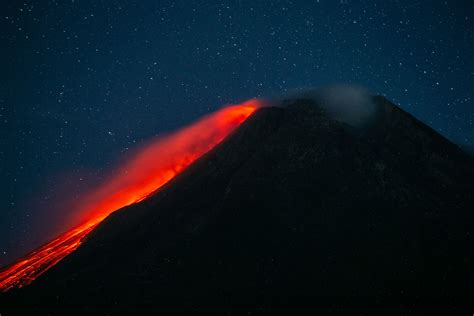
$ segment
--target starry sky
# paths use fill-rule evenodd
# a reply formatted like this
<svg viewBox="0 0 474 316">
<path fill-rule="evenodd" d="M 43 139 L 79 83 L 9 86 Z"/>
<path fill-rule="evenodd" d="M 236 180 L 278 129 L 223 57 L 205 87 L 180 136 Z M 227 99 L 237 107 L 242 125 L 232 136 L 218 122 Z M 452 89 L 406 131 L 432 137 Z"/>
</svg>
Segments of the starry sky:
<svg viewBox="0 0 474 316">
<path fill-rule="evenodd" d="M 273 96 L 298 87 L 311 87 L 339 83 L 351 83 L 366 86 L 372 91 L 384 95 L 453 141 L 470 146 L 474 144 L 474 115 L 472 83 L 474 79 L 474 3 L 470 0 L 445 1 L 345 0 L 265 1 L 202 1 L 98 0 L 30 1 L 1 3 L 0 98 L 1 158 L 0 217 L 0 264 L 5 264 L 53 237 L 64 229 L 61 220 L 68 210 L 63 201 L 79 196 L 87 187 L 100 183 L 105 171 L 144 140 L 179 127 L 226 104 L 260 96 Z"/>
</svg>

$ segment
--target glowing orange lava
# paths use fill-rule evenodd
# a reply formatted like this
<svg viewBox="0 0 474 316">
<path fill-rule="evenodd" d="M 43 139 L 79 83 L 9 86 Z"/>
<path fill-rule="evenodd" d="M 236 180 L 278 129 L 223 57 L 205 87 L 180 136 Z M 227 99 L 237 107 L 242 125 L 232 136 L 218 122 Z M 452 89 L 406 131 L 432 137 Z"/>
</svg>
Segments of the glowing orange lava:
<svg viewBox="0 0 474 316">
<path fill-rule="evenodd" d="M 139 151 L 134 158 L 117 169 L 106 183 L 81 199 L 80 217 L 74 218 L 75 222 L 83 223 L 64 233 L 52 241 L 33 251 L 14 263 L 0 271 L 0 291 L 6 291 L 13 288 L 20 288 L 29 284 L 38 277 L 80 246 L 86 236 L 106 217 L 114 211 L 128 205 L 139 202 L 169 181 L 194 161 L 213 148 L 253 113 L 261 105 L 259 100 L 251 100 L 239 105 L 229 106 L 207 116 L 187 127 L 155 141 Z"/>
</svg>

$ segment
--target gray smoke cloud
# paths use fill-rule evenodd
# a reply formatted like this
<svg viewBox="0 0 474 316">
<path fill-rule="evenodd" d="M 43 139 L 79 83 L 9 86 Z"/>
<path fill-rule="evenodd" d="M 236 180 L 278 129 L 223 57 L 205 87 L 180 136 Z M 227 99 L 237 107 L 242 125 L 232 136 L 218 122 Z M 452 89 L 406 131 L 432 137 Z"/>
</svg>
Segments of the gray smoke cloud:
<svg viewBox="0 0 474 316">
<path fill-rule="evenodd" d="M 373 95 L 366 88 L 354 85 L 344 84 L 340 84 L 316 88 L 306 88 L 293 90 L 283 97 L 283 99 L 309 99 L 314 101 L 316 105 L 321 107 L 329 116 L 336 120 L 350 125 L 354 127 L 362 127 L 368 125 L 375 118 L 376 106 L 372 99 Z"/>
</svg>

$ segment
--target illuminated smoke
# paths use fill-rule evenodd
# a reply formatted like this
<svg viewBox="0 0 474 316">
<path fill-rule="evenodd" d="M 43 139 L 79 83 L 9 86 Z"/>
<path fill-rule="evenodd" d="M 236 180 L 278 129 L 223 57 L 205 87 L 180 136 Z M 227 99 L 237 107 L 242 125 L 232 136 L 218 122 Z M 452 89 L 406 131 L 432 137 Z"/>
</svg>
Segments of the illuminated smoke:
<svg viewBox="0 0 474 316">
<path fill-rule="evenodd" d="M 194 161 L 213 148 L 242 123 L 261 105 L 261 101 L 254 99 L 238 105 L 229 106 L 203 118 L 189 126 L 163 137 L 159 138 L 138 150 L 136 155 L 127 162 L 115 169 L 106 182 L 88 194 L 79 199 L 81 205 L 76 216 L 73 217 L 76 227 L 68 231 L 0 271 L 0 291 L 6 291 L 15 287 L 19 288 L 30 283 L 81 245 L 84 237 L 88 234 L 107 216 L 114 211 L 125 206 L 141 201 L 169 181 Z"/>
<path fill-rule="evenodd" d="M 112 211 L 141 200 L 168 181 L 192 162 L 215 146 L 246 119 L 261 103 L 257 100 L 252 100 L 236 106 L 229 106 L 203 118 L 189 126 L 163 137 L 158 138 L 139 149 L 134 157 L 114 170 L 108 180 L 81 200 L 81 206 L 77 218 L 73 221 L 87 220 L 92 216 L 108 215 Z"/>
</svg>

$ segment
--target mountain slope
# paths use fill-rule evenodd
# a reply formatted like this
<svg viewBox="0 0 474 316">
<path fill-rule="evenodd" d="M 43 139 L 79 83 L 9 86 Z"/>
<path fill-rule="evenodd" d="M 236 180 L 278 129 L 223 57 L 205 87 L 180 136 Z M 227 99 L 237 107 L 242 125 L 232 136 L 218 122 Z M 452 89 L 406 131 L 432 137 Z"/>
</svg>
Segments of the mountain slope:
<svg viewBox="0 0 474 316">
<path fill-rule="evenodd" d="M 381 97 L 374 97 L 377 107 L 377 118 L 371 126 L 359 131 L 330 118 L 310 100 L 290 100 L 285 108 L 264 108 L 259 110 L 228 138 L 147 200 L 115 212 L 99 225 L 78 249 L 28 287 L 2 297 L 14 307 L 21 300 L 27 302 L 26 310 L 64 314 L 78 312 L 117 313 L 141 307 L 149 310 L 181 312 L 187 311 L 248 312 L 273 311 L 283 307 L 308 307 L 318 310 L 365 310 L 370 307 L 387 307 L 392 311 L 460 310 L 470 307 L 473 290 L 472 254 L 474 161 L 460 149 L 414 118 Z"/>
<path fill-rule="evenodd" d="M 465 146 L 461 146 L 461 147 L 464 151 L 472 156 L 474 156 L 474 148 L 473 146 L 463 145 Z"/>
</svg>

